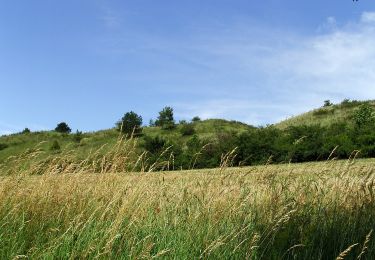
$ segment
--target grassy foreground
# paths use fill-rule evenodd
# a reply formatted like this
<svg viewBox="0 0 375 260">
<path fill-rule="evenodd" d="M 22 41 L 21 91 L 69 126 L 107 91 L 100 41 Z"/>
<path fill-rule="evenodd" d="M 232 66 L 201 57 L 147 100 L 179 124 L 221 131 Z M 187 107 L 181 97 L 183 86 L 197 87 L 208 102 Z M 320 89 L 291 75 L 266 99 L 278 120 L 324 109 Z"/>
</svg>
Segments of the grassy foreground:
<svg viewBox="0 0 375 260">
<path fill-rule="evenodd" d="M 83 259 L 91 258 L 108 259 L 134 259 L 149 258 L 188 259 L 334 259 L 375 259 L 375 246 L 372 231 L 375 227 L 374 160 L 363 160 L 355 162 L 346 161 L 253 167 L 245 168 L 222 168 L 207 170 L 151 173 L 95 174 L 82 173 L 72 174 L 47 174 L 36 176 L 24 174 L 5 176 L 0 178 L 0 258 Z"/>
</svg>

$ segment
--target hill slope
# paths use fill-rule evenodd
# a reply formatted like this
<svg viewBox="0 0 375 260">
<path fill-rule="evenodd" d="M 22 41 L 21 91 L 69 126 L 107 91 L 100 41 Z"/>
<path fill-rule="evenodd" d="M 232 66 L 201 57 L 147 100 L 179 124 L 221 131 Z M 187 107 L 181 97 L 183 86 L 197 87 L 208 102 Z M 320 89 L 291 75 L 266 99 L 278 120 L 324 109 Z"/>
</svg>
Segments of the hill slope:
<svg viewBox="0 0 375 260">
<path fill-rule="evenodd" d="M 359 139 L 358 132 L 354 132 L 352 116 L 358 107 L 366 103 L 375 108 L 375 101 L 345 101 L 340 104 L 323 107 L 283 121 L 271 127 L 257 128 L 239 122 L 216 119 L 205 120 L 192 123 L 195 133 L 183 133 L 184 124 L 180 124 L 171 130 L 163 130 L 159 127 L 144 127 L 142 136 L 133 140 L 135 144 L 131 146 L 119 145 L 120 136 L 118 131 L 111 129 L 88 133 L 79 134 L 62 134 L 52 131 L 21 133 L 0 137 L 0 165 L 13 155 L 12 163 L 18 165 L 17 158 L 21 157 L 26 165 L 40 159 L 52 160 L 59 157 L 64 165 L 68 158 L 71 165 L 81 162 L 87 163 L 90 156 L 90 167 L 97 163 L 107 163 L 111 157 L 115 161 L 117 155 L 126 160 L 130 158 L 124 152 L 132 150 L 136 156 L 134 163 L 139 167 L 138 155 L 150 168 L 155 163 L 160 163 L 162 170 L 164 161 L 168 164 L 168 170 L 171 162 L 175 166 L 183 169 L 216 167 L 221 164 L 223 159 L 231 163 L 235 162 L 222 156 L 235 149 L 236 164 L 241 165 L 263 164 L 272 157 L 273 162 L 304 161 L 320 160 L 328 157 L 332 150 L 338 145 L 337 154 L 339 158 L 348 158 L 354 150 L 361 150 L 363 157 L 375 157 L 373 126 L 363 130 Z M 345 129 L 334 126 L 332 129 L 324 128 L 315 125 L 326 126 L 345 120 Z M 298 129 L 288 129 L 289 126 L 303 126 Z M 304 125 L 314 125 L 308 128 Z M 91 158 L 96 155 L 100 157 Z"/>
<path fill-rule="evenodd" d="M 322 126 L 327 126 L 337 122 L 346 121 L 350 120 L 355 110 L 361 105 L 367 103 L 371 105 L 375 110 L 375 100 L 371 100 L 367 101 L 350 101 L 344 102 L 330 106 L 324 107 L 319 108 L 285 120 L 274 125 L 280 129 L 284 129 L 290 126 L 309 125 L 319 124 Z"/>
<path fill-rule="evenodd" d="M 103 147 L 103 152 L 112 148 L 118 140 L 119 136 L 119 132 L 114 129 L 110 129 L 88 133 L 83 133 L 79 138 L 74 134 L 66 135 L 58 133 L 54 131 L 49 131 L 33 132 L 25 134 L 19 133 L 0 137 L 0 163 L 10 156 L 18 156 L 28 149 L 32 149 L 37 148 L 43 150 L 46 156 L 56 153 L 51 147 L 54 141 L 57 141 L 62 151 L 74 150 L 77 157 L 81 158 L 85 158 L 90 152 L 95 151 Z M 211 119 L 193 123 L 196 135 L 200 138 L 213 138 L 220 133 L 237 134 L 251 129 L 252 127 L 242 123 L 234 121 L 230 121 L 219 119 Z M 166 140 L 172 140 L 176 143 L 182 146 L 193 136 L 183 136 L 180 132 L 182 125 L 178 125 L 174 130 L 163 130 L 159 127 L 144 127 L 143 131 L 143 135 L 140 139 L 141 143 L 145 136 L 152 137 L 160 136 Z"/>
</svg>

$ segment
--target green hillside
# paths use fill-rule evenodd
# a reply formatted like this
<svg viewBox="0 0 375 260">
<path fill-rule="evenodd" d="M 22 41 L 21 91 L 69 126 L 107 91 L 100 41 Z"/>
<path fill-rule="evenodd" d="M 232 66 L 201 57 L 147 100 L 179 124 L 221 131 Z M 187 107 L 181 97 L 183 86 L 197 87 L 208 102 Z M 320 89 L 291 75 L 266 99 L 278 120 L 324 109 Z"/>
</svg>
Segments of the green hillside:
<svg viewBox="0 0 375 260">
<path fill-rule="evenodd" d="M 36 162 L 43 164 L 57 159 L 56 167 L 78 167 L 82 163 L 89 166 L 91 170 L 95 172 L 100 171 L 98 164 L 105 164 L 109 167 L 119 164 L 120 160 L 125 160 L 131 170 L 149 171 L 154 170 L 205 168 L 214 168 L 223 164 L 238 165 L 255 165 L 273 163 L 302 162 L 321 160 L 329 158 L 345 159 L 357 155 L 363 158 L 375 158 L 375 101 L 346 101 L 335 105 L 331 104 L 270 126 L 256 128 L 240 122 L 215 119 L 177 124 L 173 129 L 165 129 L 156 126 L 143 128 L 142 134 L 131 140 L 126 145 L 122 141 L 123 136 L 114 128 L 95 132 L 66 134 L 50 131 L 19 133 L 0 137 L 0 167 L 4 166 L 9 169 L 8 165 L 19 165 L 28 167 Z M 224 156 L 233 150 L 233 155 Z M 139 167 L 133 169 L 131 163 Z M 126 167 L 123 162 L 120 167 Z M 363 114 L 364 108 L 367 115 Z"/>
<path fill-rule="evenodd" d="M 275 124 L 276 127 L 280 129 L 284 129 L 290 126 L 311 125 L 318 124 L 322 126 L 327 126 L 344 121 L 350 121 L 355 110 L 361 105 L 366 103 L 370 104 L 375 109 L 375 100 L 363 101 L 346 101 L 342 101 L 342 103 L 316 109 L 290 118 Z"/>
<path fill-rule="evenodd" d="M 11 156 L 17 156 L 30 149 L 39 149 L 44 152 L 44 156 L 54 155 L 59 152 L 73 150 L 77 158 L 85 158 L 91 152 L 102 148 L 103 153 L 112 148 L 117 142 L 119 137 L 119 133 L 115 128 L 96 132 L 84 133 L 78 138 L 75 134 L 61 134 L 54 131 L 46 131 L 26 133 L 27 134 L 20 133 L 0 137 L 0 152 L 0 162 L 2 162 Z M 208 119 L 210 120 L 199 121 L 193 123 L 196 135 L 201 139 L 215 139 L 217 134 L 221 134 L 225 133 L 232 134 L 236 134 L 247 131 L 253 127 L 247 125 L 240 122 L 217 119 Z M 192 137 L 192 135 L 182 136 L 181 131 L 182 125 L 178 124 L 175 129 L 169 130 L 163 130 L 159 127 L 144 127 L 142 136 L 138 140 L 141 145 L 145 137 L 154 137 L 158 136 L 168 141 L 172 141 L 180 146 L 184 146 L 187 141 Z M 58 152 L 50 148 L 56 140 L 61 148 Z"/>
</svg>

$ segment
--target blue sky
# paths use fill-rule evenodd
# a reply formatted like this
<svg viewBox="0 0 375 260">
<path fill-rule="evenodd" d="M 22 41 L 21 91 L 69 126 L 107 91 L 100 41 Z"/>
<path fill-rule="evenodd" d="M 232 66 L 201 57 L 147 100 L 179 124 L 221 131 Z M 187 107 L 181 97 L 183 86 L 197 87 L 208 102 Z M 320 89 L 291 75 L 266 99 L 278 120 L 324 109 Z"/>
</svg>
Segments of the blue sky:
<svg viewBox="0 0 375 260">
<path fill-rule="evenodd" d="M 74 129 L 89 131 L 110 128 L 126 112 L 132 110 L 142 115 L 145 123 L 155 116 L 166 105 L 174 107 L 176 119 L 189 119 L 196 115 L 206 118 L 224 118 L 237 120 L 258 126 L 275 122 L 319 106 L 327 99 L 338 102 L 345 98 L 358 99 L 375 99 L 375 2 L 371 0 L 334 0 L 330 1 L 272 0 L 255 1 L 241 0 L 135 0 L 131 1 L 69 0 L 60 1 L 42 0 L 29 1 L 11 0 L 0 0 L 0 135 L 19 131 L 26 127 L 36 130 L 53 129 L 59 121 L 65 121 Z"/>
</svg>

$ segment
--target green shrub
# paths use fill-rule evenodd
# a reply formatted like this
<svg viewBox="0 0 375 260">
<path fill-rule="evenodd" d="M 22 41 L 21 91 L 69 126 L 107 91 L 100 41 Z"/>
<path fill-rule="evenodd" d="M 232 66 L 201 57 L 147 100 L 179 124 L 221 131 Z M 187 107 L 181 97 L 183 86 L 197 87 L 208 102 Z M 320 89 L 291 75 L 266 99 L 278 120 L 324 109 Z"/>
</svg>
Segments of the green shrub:
<svg viewBox="0 0 375 260">
<path fill-rule="evenodd" d="M 161 137 L 159 136 L 152 137 L 148 136 L 145 136 L 144 139 L 144 148 L 148 151 L 153 154 L 161 152 L 165 147 L 167 143 L 167 141 Z"/>
<path fill-rule="evenodd" d="M 182 135 L 183 136 L 187 136 L 195 134 L 195 129 L 193 124 L 183 124 L 180 130 L 180 132 Z"/>
<path fill-rule="evenodd" d="M 364 103 L 363 102 L 355 100 L 345 99 L 340 103 L 341 107 L 345 108 L 349 108 L 358 106 L 360 103 Z"/>
<path fill-rule="evenodd" d="M 5 149 L 8 148 L 8 145 L 4 143 L 0 143 L 0 151 Z"/>
<path fill-rule="evenodd" d="M 80 143 L 83 138 L 83 136 L 82 132 L 77 130 L 75 134 L 73 136 L 73 140 L 78 143 Z"/>
<path fill-rule="evenodd" d="M 374 109 L 367 103 L 366 103 L 362 105 L 354 112 L 353 118 L 355 123 L 357 127 L 360 127 L 371 124 L 372 123 L 375 121 L 374 113 Z"/>
<path fill-rule="evenodd" d="M 57 151 L 61 149 L 61 148 L 57 140 L 54 140 L 50 147 L 50 150 L 53 151 Z"/>
<path fill-rule="evenodd" d="M 334 114 L 335 110 L 334 109 L 330 109 L 322 108 L 323 109 L 318 109 L 313 111 L 313 115 L 316 116 L 322 116 L 327 115 Z"/>
</svg>

